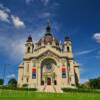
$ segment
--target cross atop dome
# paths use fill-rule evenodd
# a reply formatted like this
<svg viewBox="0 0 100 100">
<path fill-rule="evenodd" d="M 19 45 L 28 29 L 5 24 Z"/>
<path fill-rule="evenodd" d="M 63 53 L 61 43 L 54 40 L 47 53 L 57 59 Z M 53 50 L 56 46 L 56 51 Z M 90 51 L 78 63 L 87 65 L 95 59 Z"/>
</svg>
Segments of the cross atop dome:
<svg viewBox="0 0 100 100">
<path fill-rule="evenodd" d="M 45 33 L 46 37 L 48 35 L 52 35 L 51 32 L 51 24 L 49 19 L 47 24 L 46 31 L 46 35 Z"/>
</svg>

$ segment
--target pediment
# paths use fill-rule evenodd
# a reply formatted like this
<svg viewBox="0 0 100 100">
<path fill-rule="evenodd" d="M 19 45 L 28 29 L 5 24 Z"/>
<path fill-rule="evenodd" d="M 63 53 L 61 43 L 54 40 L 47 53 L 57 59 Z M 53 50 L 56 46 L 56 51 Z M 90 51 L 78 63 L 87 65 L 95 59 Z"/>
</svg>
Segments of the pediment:
<svg viewBox="0 0 100 100">
<path fill-rule="evenodd" d="M 37 57 L 46 56 L 53 56 L 60 57 L 60 53 L 58 52 L 54 52 L 56 51 L 48 49 L 46 50 L 45 50 L 39 54 L 38 53 Z"/>
<path fill-rule="evenodd" d="M 59 57 L 59 53 L 58 55 L 57 53 L 50 50 L 47 50 L 38 55 L 38 57 L 45 56 L 52 56 L 50 57 L 54 56 Z"/>
<path fill-rule="evenodd" d="M 37 56 L 36 58 L 39 59 L 40 62 L 43 58 L 44 59 L 51 58 L 57 60 L 55 61 L 59 61 L 60 57 L 57 53 L 50 51 L 52 50 L 49 50 L 45 51 Z"/>
</svg>

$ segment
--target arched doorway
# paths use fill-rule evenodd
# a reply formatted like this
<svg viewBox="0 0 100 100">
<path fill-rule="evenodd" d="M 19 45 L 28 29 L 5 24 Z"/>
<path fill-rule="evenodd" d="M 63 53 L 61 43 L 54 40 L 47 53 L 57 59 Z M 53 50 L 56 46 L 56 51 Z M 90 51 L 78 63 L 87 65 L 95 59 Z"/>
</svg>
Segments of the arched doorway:
<svg viewBox="0 0 100 100">
<path fill-rule="evenodd" d="M 51 85 L 51 78 L 49 77 L 47 77 L 47 85 Z"/>
<path fill-rule="evenodd" d="M 44 59 L 41 64 L 41 82 L 45 81 L 44 82 L 44 86 L 45 84 L 48 85 L 52 85 L 52 82 L 54 85 L 54 81 L 52 80 L 55 80 L 54 74 L 55 66 L 57 65 L 55 60 L 48 58 L 46 59 Z M 42 83 L 41 85 L 43 85 Z"/>
</svg>

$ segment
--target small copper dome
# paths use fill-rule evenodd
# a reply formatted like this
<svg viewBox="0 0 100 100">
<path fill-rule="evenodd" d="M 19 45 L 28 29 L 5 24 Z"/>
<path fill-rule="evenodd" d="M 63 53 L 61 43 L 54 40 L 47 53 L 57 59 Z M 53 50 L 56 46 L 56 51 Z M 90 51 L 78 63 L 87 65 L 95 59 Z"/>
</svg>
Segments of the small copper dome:
<svg viewBox="0 0 100 100">
<path fill-rule="evenodd" d="M 27 42 L 32 42 L 32 37 L 30 35 L 27 40 Z"/>
<path fill-rule="evenodd" d="M 44 37 L 39 40 L 38 45 L 41 45 L 42 42 L 44 42 L 44 44 L 49 44 L 47 43 L 52 44 L 52 42 L 55 42 L 57 46 L 59 43 L 57 40 L 57 39 L 54 38 L 52 34 L 50 23 L 49 22 L 46 28 L 46 32 L 44 36 Z"/>
<path fill-rule="evenodd" d="M 70 38 L 71 37 L 66 36 L 65 39 L 65 41 L 71 41 Z"/>
</svg>

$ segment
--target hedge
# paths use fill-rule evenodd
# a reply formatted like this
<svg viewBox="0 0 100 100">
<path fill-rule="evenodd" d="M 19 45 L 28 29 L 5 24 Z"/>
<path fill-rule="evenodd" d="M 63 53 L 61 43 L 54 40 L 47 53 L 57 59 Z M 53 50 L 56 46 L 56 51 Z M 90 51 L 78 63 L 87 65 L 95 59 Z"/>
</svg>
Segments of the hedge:
<svg viewBox="0 0 100 100">
<path fill-rule="evenodd" d="M 30 91 L 37 91 L 37 89 L 35 88 L 19 88 L 11 86 L 0 86 L 0 89 L 9 90 L 14 90 L 27 91 L 27 90 Z"/>
<path fill-rule="evenodd" d="M 100 93 L 100 89 L 99 91 L 94 89 L 82 89 L 78 88 L 78 89 L 66 88 L 62 88 L 63 92 L 77 92 L 81 93 L 79 92 L 86 93 Z"/>
</svg>

